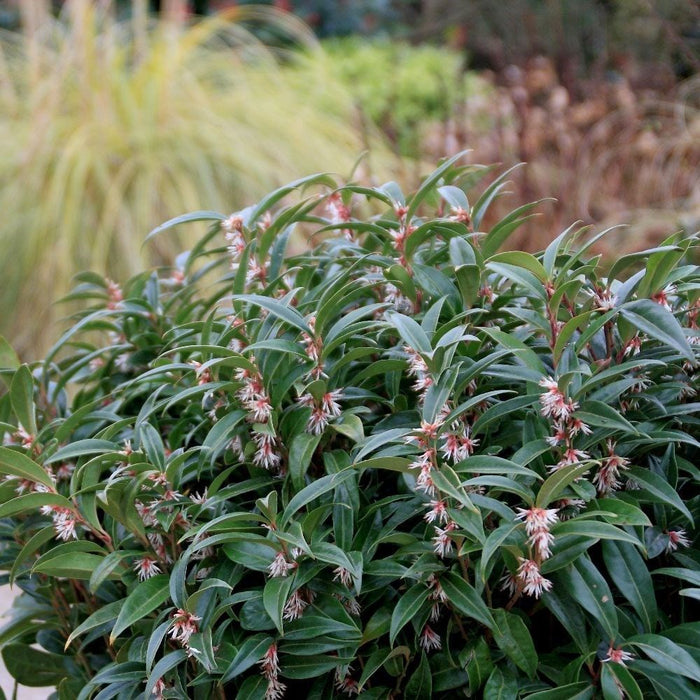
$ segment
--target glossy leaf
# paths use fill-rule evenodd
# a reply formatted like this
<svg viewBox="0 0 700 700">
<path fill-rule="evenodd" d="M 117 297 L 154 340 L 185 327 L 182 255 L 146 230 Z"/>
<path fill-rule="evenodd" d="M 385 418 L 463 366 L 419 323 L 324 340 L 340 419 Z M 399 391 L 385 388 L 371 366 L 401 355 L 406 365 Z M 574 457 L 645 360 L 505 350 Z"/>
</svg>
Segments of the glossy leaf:
<svg viewBox="0 0 700 700">
<path fill-rule="evenodd" d="M 123 632 L 134 624 L 148 615 L 165 603 L 169 597 L 169 577 L 163 573 L 141 581 L 123 601 L 123 605 L 110 635 L 110 639 L 114 640 Z"/>
</svg>

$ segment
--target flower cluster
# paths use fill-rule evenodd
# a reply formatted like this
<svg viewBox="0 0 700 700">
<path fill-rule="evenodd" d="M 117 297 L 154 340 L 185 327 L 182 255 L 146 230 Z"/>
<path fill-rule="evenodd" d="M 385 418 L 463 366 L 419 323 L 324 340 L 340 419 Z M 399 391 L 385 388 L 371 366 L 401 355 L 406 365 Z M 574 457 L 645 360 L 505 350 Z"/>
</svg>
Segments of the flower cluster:
<svg viewBox="0 0 700 700">
<path fill-rule="evenodd" d="M 469 425 L 460 421 L 457 426 L 453 426 L 454 429 L 446 433 L 442 436 L 444 440 L 441 449 L 443 456 L 451 461 L 455 464 L 466 459 L 473 454 L 475 449 L 479 444 L 479 440 L 471 436 L 471 429 Z"/>
<path fill-rule="evenodd" d="M 422 649 L 427 652 L 434 650 L 441 650 L 441 642 L 440 635 L 433 630 L 429 624 L 425 624 L 419 638 L 419 643 Z"/>
<path fill-rule="evenodd" d="M 189 642 L 192 635 L 198 632 L 198 622 L 202 619 L 183 609 L 179 609 L 172 615 L 172 625 L 168 634 L 172 640 L 180 643 L 183 648 L 190 650 Z"/>
<path fill-rule="evenodd" d="M 570 399 L 560 390 L 557 382 L 549 376 L 540 380 L 539 385 L 548 390 L 540 395 L 541 415 L 548 417 L 552 420 L 553 434 L 545 439 L 550 445 L 561 449 L 561 457 L 558 463 L 552 467 L 552 471 L 577 463 L 590 457 L 589 453 L 583 450 L 575 448 L 573 443 L 576 436 L 580 434 L 588 435 L 592 432 L 589 426 L 576 416 L 575 412 L 578 408 L 578 403 Z"/>
<path fill-rule="evenodd" d="M 147 555 L 136 560 L 133 568 L 137 575 L 139 580 L 142 581 L 162 572 L 157 564 L 157 560 Z"/>
<path fill-rule="evenodd" d="M 529 559 L 519 558 L 520 564 L 516 576 L 517 585 L 526 595 L 530 595 L 539 598 L 543 592 L 551 590 L 552 582 L 548 579 L 544 578 L 540 572 L 540 567 L 537 561 Z"/>
<path fill-rule="evenodd" d="M 546 509 L 533 506 L 528 509 L 518 508 L 518 515 L 515 517 L 524 521 L 529 540 L 528 541 L 534 552 L 536 557 L 541 561 L 551 557 L 551 548 L 554 538 L 550 531 L 550 526 L 556 523 L 559 519 L 557 513 L 557 509 Z"/>
<path fill-rule="evenodd" d="M 58 539 L 65 541 L 72 539 L 78 539 L 76 527 L 80 520 L 75 511 L 69 508 L 60 506 L 43 506 L 40 511 L 45 515 L 49 515 L 52 517 L 54 530 Z"/>
<path fill-rule="evenodd" d="M 684 529 L 680 529 L 676 530 L 668 530 L 668 543 L 666 549 L 669 553 L 677 550 L 678 546 L 689 547 L 691 543 Z"/>
<path fill-rule="evenodd" d="M 311 408 L 311 413 L 307 422 L 306 430 L 310 433 L 316 435 L 322 434 L 332 419 L 339 417 L 341 414 L 341 408 L 338 402 L 342 399 L 343 395 L 342 389 L 335 389 L 334 391 L 327 392 L 319 399 L 314 398 L 311 394 L 307 393 L 301 395 L 297 401 L 299 405 Z"/>
<path fill-rule="evenodd" d="M 404 346 L 403 350 L 408 356 L 408 360 L 409 364 L 408 371 L 409 376 L 415 377 L 415 382 L 413 388 L 423 400 L 427 391 L 433 383 L 433 379 L 430 375 L 428 366 L 422 356 L 415 350 L 409 346 Z"/>
<path fill-rule="evenodd" d="M 320 337 L 315 335 L 315 327 L 316 321 L 315 317 L 308 318 L 308 324 L 314 336 L 302 331 L 302 341 L 307 354 L 314 364 L 309 373 L 310 377 L 314 379 L 319 379 L 323 374 L 323 364 L 321 360 L 321 355 L 323 346 L 323 342 Z"/>
<path fill-rule="evenodd" d="M 258 662 L 261 668 L 262 673 L 267 682 L 267 688 L 265 694 L 265 700 L 279 700 L 284 697 L 286 686 L 279 679 L 279 675 L 280 669 L 276 643 L 272 643 L 268 648 L 261 660 Z"/>
<path fill-rule="evenodd" d="M 620 664 L 624 666 L 626 661 L 634 660 L 634 655 L 619 648 L 615 648 L 614 646 L 610 645 L 605 658 L 602 659 L 603 662 L 612 662 Z"/>
<path fill-rule="evenodd" d="M 269 575 L 272 577 L 284 577 L 288 576 L 289 572 L 297 568 L 297 563 L 288 561 L 287 556 L 284 552 L 280 551 L 275 556 L 268 568 Z"/>
<path fill-rule="evenodd" d="M 326 210 L 329 216 L 331 223 L 335 225 L 346 223 L 351 220 L 351 209 L 344 203 L 341 192 L 333 192 L 326 198 Z M 352 229 L 346 227 L 342 229 L 342 233 L 348 242 L 354 242 L 355 238 Z"/>
<path fill-rule="evenodd" d="M 598 493 L 604 496 L 620 488 L 621 484 L 620 480 L 620 470 L 627 469 L 629 465 L 629 460 L 616 454 L 615 451 L 616 444 L 611 440 L 606 441 L 608 454 L 602 461 L 601 466 L 593 478 L 593 484 L 596 485 Z"/>
<path fill-rule="evenodd" d="M 300 618 L 307 607 L 313 602 L 315 595 L 309 588 L 300 588 L 293 592 L 288 599 L 283 609 L 283 620 L 293 621 Z"/>
</svg>

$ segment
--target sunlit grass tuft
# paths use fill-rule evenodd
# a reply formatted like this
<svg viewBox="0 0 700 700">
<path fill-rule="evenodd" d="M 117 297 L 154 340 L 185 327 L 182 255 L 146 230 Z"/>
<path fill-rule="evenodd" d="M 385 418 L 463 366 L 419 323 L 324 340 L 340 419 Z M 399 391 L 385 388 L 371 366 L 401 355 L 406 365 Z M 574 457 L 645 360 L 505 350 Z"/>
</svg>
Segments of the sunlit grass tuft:
<svg viewBox="0 0 700 700">
<path fill-rule="evenodd" d="M 98 12 L 92 3 L 68 2 L 64 18 L 41 25 L 32 37 L 6 33 L 0 39 L 0 243 L 4 252 L 0 262 L 0 303 L 4 312 L 0 327 L 28 357 L 41 352 L 42 336 L 55 317 L 51 304 L 68 288 L 72 273 L 89 268 L 120 276 L 142 268 L 144 234 L 161 221 L 192 209 L 231 211 L 301 173 L 325 170 L 329 162 L 348 173 L 367 141 L 353 125 L 351 99 L 331 80 L 288 81 L 277 57 L 240 24 L 244 21 L 265 22 L 310 50 L 318 50 L 312 34 L 298 20 L 271 10 L 241 8 L 182 29 L 138 16 L 126 24 Z M 169 260 L 169 249 L 147 249 L 163 261 Z M 176 250 L 182 242 L 168 242 Z"/>
</svg>

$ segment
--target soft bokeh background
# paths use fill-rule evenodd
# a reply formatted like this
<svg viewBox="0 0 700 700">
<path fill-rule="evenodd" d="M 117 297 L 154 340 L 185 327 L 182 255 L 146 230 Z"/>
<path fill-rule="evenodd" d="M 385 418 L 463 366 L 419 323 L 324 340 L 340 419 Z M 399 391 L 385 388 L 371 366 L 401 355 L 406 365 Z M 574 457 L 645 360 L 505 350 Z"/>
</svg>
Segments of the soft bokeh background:
<svg viewBox="0 0 700 700">
<path fill-rule="evenodd" d="M 632 226 L 609 239 L 615 251 L 651 244 L 681 227 L 694 232 L 700 219 L 700 78 L 700 5 L 683 0 L 512 0 L 508 2 L 425 0 L 279 0 L 258 5 L 222 1 L 15 0 L 0 7 L 0 150 L 0 243 L 4 252 L 0 264 L 0 332 L 9 338 L 24 359 L 37 359 L 60 330 L 59 320 L 70 308 L 54 303 L 69 290 L 74 272 L 91 268 L 121 278 L 148 263 L 169 264 L 196 231 L 186 229 L 143 250 L 144 234 L 163 220 L 193 209 L 237 210 L 281 183 L 323 169 L 376 185 L 393 178 L 407 188 L 439 158 L 469 147 L 474 163 L 529 164 L 514 174 L 510 205 L 549 196 L 557 197 L 510 244 L 535 250 L 576 219 L 597 226 L 628 222 Z"/>
<path fill-rule="evenodd" d="M 469 147 L 473 163 L 528 164 L 513 173 L 509 206 L 548 196 L 556 197 L 510 241 L 513 246 L 537 249 L 576 219 L 597 229 L 616 223 L 630 224 L 607 239 L 604 256 L 654 244 L 678 229 L 693 233 L 700 227 L 700 5 L 690 0 L 284 0 L 256 5 L 220 1 L 16 0 L 0 2 L 0 328 L 26 360 L 37 359 L 57 335 L 67 308 L 54 303 L 70 289 L 72 275 L 83 269 L 104 271 L 118 279 L 151 263 L 168 265 L 200 230 L 183 229 L 144 249 L 141 244 L 149 230 L 166 219 L 196 208 L 234 212 L 285 181 L 326 169 L 373 186 L 393 178 L 408 190 L 439 158 Z M 18 698 L 46 697 L 46 691 L 21 689 Z M 2 589 L 2 602 L 11 600 L 7 588 Z M 7 676 L 1 686 L 12 693 Z"/>
</svg>

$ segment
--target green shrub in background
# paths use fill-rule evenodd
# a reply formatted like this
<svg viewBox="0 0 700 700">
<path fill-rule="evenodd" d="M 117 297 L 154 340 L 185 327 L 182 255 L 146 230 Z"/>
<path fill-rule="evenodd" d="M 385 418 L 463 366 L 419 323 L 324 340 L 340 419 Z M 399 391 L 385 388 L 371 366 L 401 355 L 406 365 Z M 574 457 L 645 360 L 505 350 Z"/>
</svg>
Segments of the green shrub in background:
<svg viewBox="0 0 700 700">
<path fill-rule="evenodd" d="M 476 76 L 465 72 L 463 55 L 446 47 L 437 47 L 428 45 L 412 46 L 407 43 L 350 38 L 324 42 L 330 73 L 338 76 L 353 96 L 358 106 L 369 122 L 377 125 L 392 138 L 401 155 L 416 157 L 421 155 L 425 134 L 425 127 L 450 120 L 471 93 L 485 91 L 485 83 Z"/>
<path fill-rule="evenodd" d="M 297 82 L 287 78 L 275 55 L 242 26 L 270 26 L 312 53 L 320 51 L 313 35 L 298 19 L 269 8 L 240 8 L 179 29 L 137 14 L 123 23 L 99 12 L 99 3 L 70 1 L 58 21 L 40 26 L 32 37 L 4 32 L 0 42 L 0 206 L 3 212 L 0 244 L 14 253 L 0 261 L 0 302 L 4 310 L 0 330 L 35 359 L 48 345 L 55 314 L 50 302 L 68 290 L 71 276 L 82 269 L 93 269 L 119 277 L 143 269 L 142 232 L 185 210 L 242 206 L 302 171 L 317 171 L 330 161 L 347 174 L 371 137 L 353 126 L 354 106 L 344 88 L 316 66 L 312 78 Z M 156 244 L 155 259 L 170 261 L 176 247 L 170 241 Z M 373 166 L 382 171 L 382 148 L 374 150 Z M 285 64 L 293 63 L 293 53 L 286 53 Z"/>
<path fill-rule="evenodd" d="M 698 239 L 672 236 L 661 247 L 620 258 L 607 272 L 575 229 L 566 230 L 539 255 L 497 251 L 534 205 L 519 208 L 484 232 L 483 215 L 506 185 L 505 172 L 473 203 L 463 189 L 485 170 L 460 166 L 458 156 L 445 162 L 408 198 L 394 182 L 375 188 L 339 184 L 327 175 L 305 178 L 230 216 L 200 212 L 174 219 L 154 232 L 155 241 L 174 225 L 209 219 L 211 230 L 172 270 L 141 273 L 121 287 L 96 275 L 84 275 L 74 295 L 85 307 L 42 363 L 21 364 L 5 344 L 0 357 L 9 391 L 1 399 L 0 564 L 21 593 L 0 635 L 3 660 L 19 683 L 57 687 L 57 698 L 329 698 L 362 693 L 364 698 L 640 698 L 694 697 L 700 678 L 700 625 L 697 621 L 700 557 L 693 532 L 700 511 L 697 402 L 699 269 L 685 261 Z M 309 253 L 288 257 L 284 248 L 296 225 L 320 243 Z M 383 210 L 375 217 L 362 216 L 364 199 Z"/>
</svg>

